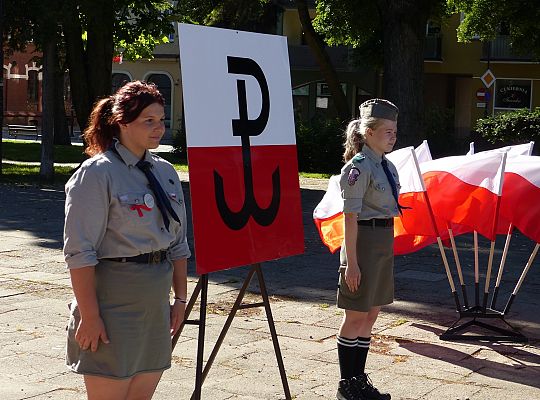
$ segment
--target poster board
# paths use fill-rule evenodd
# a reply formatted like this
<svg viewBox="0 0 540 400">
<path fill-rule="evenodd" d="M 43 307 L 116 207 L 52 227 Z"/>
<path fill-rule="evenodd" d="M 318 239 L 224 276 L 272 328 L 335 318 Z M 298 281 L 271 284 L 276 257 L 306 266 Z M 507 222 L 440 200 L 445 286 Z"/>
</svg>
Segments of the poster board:
<svg viewBox="0 0 540 400">
<path fill-rule="evenodd" d="M 179 37 L 182 83 L 197 272 L 201 274 L 304 253 L 304 241 L 291 87 L 286 37 L 183 24 L 179 24 Z"/>
</svg>

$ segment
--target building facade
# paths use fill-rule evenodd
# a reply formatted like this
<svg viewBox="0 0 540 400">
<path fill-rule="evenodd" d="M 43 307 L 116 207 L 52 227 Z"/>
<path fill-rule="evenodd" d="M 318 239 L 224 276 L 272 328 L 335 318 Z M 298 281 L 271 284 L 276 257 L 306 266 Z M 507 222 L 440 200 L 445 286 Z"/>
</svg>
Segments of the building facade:
<svg viewBox="0 0 540 400">
<path fill-rule="evenodd" d="M 501 35 L 492 42 L 458 43 L 456 32 L 461 16 L 457 13 L 442 24 L 428 23 L 426 28 L 425 71 L 425 102 L 426 112 L 437 111 L 451 116 L 450 129 L 457 139 L 464 139 L 469 135 L 477 119 L 496 113 L 523 108 L 531 109 L 540 106 L 540 64 L 525 56 L 513 54 L 508 36 Z M 336 116 L 332 106 L 333 99 L 310 49 L 305 42 L 302 28 L 294 2 L 281 0 L 281 9 L 278 14 L 275 33 L 286 36 L 288 40 L 293 102 L 296 120 L 308 120 L 318 116 L 329 118 Z M 181 130 L 183 112 L 178 40 L 177 30 L 169 36 L 169 43 L 156 47 L 153 60 L 123 61 L 117 56 L 113 63 L 112 88 L 113 92 L 125 82 L 139 79 L 154 82 L 165 96 L 166 128 L 165 142 L 170 142 L 174 134 Z M 16 53 L 4 62 L 4 111 L 5 123 L 39 124 L 41 113 L 41 72 L 35 60 L 39 55 L 30 51 L 26 53 Z M 357 67 L 353 61 L 352 50 L 344 46 L 326 48 L 336 70 L 351 110 L 356 113 L 359 105 L 363 100 L 382 95 L 382 75 L 373 69 Z"/>
</svg>

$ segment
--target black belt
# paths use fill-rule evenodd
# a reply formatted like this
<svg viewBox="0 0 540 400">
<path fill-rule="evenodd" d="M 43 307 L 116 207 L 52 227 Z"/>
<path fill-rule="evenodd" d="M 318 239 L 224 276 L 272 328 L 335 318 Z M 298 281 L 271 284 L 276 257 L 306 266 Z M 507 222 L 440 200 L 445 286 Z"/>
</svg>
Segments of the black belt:
<svg viewBox="0 0 540 400">
<path fill-rule="evenodd" d="M 132 262 L 144 264 L 155 264 L 163 262 L 167 257 L 167 250 L 160 250 L 135 256 L 129 257 L 107 258 L 102 259 L 105 260 L 125 263 L 126 262 Z"/>
<path fill-rule="evenodd" d="M 382 219 L 373 218 L 375 219 L 365 220 L 358 220 L 358 225 L 376 227 L 374 226 L 381 227 L 393 227 L 394 223 L 394 218 Z"/>
</svg>

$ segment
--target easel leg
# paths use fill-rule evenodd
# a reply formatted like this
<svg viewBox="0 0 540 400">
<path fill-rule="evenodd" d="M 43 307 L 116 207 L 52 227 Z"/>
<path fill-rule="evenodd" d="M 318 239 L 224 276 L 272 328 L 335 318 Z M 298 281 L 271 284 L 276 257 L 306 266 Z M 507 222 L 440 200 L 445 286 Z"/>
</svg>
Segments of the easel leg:
<svg viewBox="0 0 540 400">
<path fill-rule="evenodd" d="M 265 308 L 270 331 L 271 332 L 272 340 L 278 364 L 285 395 L 286 400 L 291 400 L 291 396 L 289 388 L 286 374 L 281 352 L 279 346 L 277 334 L 271 310 L 270 304 L 266 287 L 262 271 L 260 264 L 255 264 L 254 267 L 258 275 L 259 285 Z"/>
<path fill-rule="evenodd" d="M 199 321 L 189 321 L 188 319 L 201 290 L 201 282 L 202 278 L 199 278 L 198 282 L 186 307 L 185 315 L 184 316 L 184 320 L 176 334 L 173 336 L 172 343 L 172 349 L 174 350 L 184 328 L 188 324 L 193 324 L 198 325 Z"/>
<path fill-rule="evenodd" d="M 195 389 L 191 399 L 195 400 L 200 400 L 203 380 L 203 364 L 204 348 L 205 332 L 206 316 L 207 302 L 208 280 L 208 275 L 204 273 L 201 277 L 201 295 L 200 312 L 199 325 L 198 344 L 197 357 L 196 374 Z"/>
<path fill-rule="evenodd" d="M 209 358 L 205 366 L 202 376 L 202 380 L 204 381 L 214 361 L 228 331 L 237 312 L 240 307 L 246 291 L 251 281 L 255 271 L 251 269 L 242 286 L 235 302 L 224 325 L 215 345 Z"/>
</svg>

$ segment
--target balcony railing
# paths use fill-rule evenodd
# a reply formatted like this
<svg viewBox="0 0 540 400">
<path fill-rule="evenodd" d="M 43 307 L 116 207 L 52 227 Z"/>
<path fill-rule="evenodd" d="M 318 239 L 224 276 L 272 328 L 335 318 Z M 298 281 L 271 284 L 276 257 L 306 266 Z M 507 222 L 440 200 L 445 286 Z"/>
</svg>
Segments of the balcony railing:
<svg viewBox="0 0 540 400">
<path fill-rule="evenodd" d="M 517 54 L 513 49 L 511 44 L 511 40 L 510 36 L 506 35 L 498 35 L 495 40 L 489 42 L 483 43 L 483 51 L 482 58 L 483 60 L 500 61 L 532 61 L 533 57 L 529 54 L 521 55 L 523 54 Z"/>
<path fill-rule="evenodd" d="M 438 61 L 442 61 L 442 55 L 441 34 L 430 34 L 426 36 L 424 54 L 424 59 L 427 60 Z"/>
</svg>

